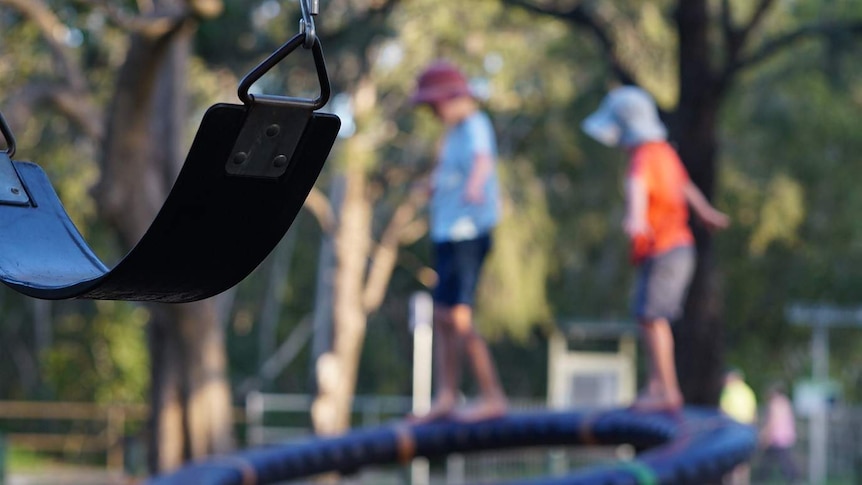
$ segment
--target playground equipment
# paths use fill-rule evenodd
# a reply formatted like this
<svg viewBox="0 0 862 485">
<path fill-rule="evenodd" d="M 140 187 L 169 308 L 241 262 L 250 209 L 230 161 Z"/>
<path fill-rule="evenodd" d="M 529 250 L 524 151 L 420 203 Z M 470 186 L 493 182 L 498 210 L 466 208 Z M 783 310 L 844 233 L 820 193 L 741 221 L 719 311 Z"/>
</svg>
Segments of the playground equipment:
<svg viewBox="0 0 862 485">
<path fill-rule="evenodd" d="M 0 154 L 0 280 L 22 294 L 45 299 L 86 298 L 170 302 L 187 302 L 207 298 L 234 286 L 258 266 L 282 238 L 296 216 L 318 176 L 338 133 L 340 122 L 337 116 L 315 112 L 329 100 L 330 86 L 322 51 L 307 4 L 304 0 L 301 31 L 252 70 L 239 82 L 238 95 L 243 105 L 219 104 L 210 107 L 204 116 L 183 167 L 165 203 L 142 240 L 111 270 L 94 253 L 68 216 L 44 171 L 36 164 L 12 160 L 16 150 L 15 137 L 0 113 L 0 131 L 7 147 Z M 321 91 L 316 99 L 249 94 L 251 85 L 301 45 L 312 51 Z"/>
<path fill-rule="evenodd" d="M 289 228 L 317 178 L 340 127 L 338 117 L 317 112 L 330 97 L 329 79 L 313 20 L 317 1 L 302 0 L 301 31 L 245 76 L 237 88 L 242 105 L 216 104 L 205 114 L 184 165 L 162 209 L 139 243 L 112 270 L 100 261 L 69 218 L 42 168 L 32 163 L 13 160 L 16 149 L 15 137 L 0 113 L 0 133 L 7 149 L 0 153 L 0 281 L 29 296 L 48 299 L 81 298 L 174 302 L 188 302 L 212 296 L 238 283 L 266 257 Z M 329 472 L 352 473 L 369 464 L 406 463 L 414 457 L 437 457 L 453 453 L 518 447 L 615 444 L 628 443 L 643 451 L 636 459 L 582 471 L 563 477 L 541 478 L 521 483 L 614 484 L 670 484 L 701 483 L 719 477 L 752 454 L 757 440 L 754 431 L 710 409 L 688 408 L 676 414 L 642 414 L 623 409 L 592 413 L 550 412 L 511 415 L 477 423 L 440 422 L 412 425 L 402 423 L 352 431 L 345 435 L 246 451 L 193 464 L 170 475 L 153 477 L 151 484 L 268 484 Z M 316 99 L 251 94 L 248 89 L 261 77 L 300 46 L 312 50 L 321 92 Z"/>
<path fill-rule="evenodd" d="M 518 447 L 629 444 L 642 451 L 635 459 L 588 469 L 564 476 L 536 478 L 517 482 L 530 485 L 571 484 L 701 484 L 717 479 L 750 456 L 756 447 L 756 432 L 713 409 L 689 407 L 678 413 L 641 413 L 620 409 L 598 412 L 545 412 L 517 414 L 475 423 L 463 423 L 448 421 L 414 425 L 402 423 L 354 430 L 340 437 L 315 439 L 251 450 L 190 465 L 170 475 L 153 477 L 148 483 L 152 485 L 174 485 L 190 483 L 205 485 L 267 484 L 299 479 L 327 472 L 354 473 L 364 466 L 408 462 L 415 457 L 435 458 L 449 454 Z"/>
</svg>

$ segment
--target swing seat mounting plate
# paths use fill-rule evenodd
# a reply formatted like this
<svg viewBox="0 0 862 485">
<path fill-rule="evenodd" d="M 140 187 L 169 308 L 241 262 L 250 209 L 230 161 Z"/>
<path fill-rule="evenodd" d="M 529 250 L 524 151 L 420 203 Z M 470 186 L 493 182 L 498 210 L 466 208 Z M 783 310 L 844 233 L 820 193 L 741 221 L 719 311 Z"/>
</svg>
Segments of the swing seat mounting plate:
<svg viewBox="0 0 862 485">
<path fill-rule="evenodd" d="M 285 174 L 312 113 L 309 109 L 261 104 L 252 104 L 249 109 L 245 122 L 232 151 L 225 165 L 225 170 L 229 175 L 276 179 Z"/>
</svg>

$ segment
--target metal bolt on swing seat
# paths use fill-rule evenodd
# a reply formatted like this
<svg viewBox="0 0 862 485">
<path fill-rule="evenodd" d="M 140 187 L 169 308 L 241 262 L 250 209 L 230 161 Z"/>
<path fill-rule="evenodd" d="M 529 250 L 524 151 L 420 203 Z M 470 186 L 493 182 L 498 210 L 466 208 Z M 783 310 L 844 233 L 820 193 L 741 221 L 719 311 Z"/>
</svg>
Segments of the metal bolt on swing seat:
<svg viewBox="0 0 862 485">
<path fill-rule="evenodd" d="M 247 160 L 248 156 L 245 152 L 239 152 L 234 155 L 233 159 L 233 163 L 237 164 L 238 165 L 242 164 Z"/>
<path fill-rule="evenodd" d="M 276 156 L 273 160 L 273 164 L 274 166 L 279 168 L 284 167 L 287 163 L 288 160 L 286 156 L 282 154 Z"/>
<path fill-rule="evenodd" d="M 266 128 L 265 134 L 269 137 L 275 137 L 280 131 L 280 126 L 277 124 L 273 124 Z"/>
</svg>

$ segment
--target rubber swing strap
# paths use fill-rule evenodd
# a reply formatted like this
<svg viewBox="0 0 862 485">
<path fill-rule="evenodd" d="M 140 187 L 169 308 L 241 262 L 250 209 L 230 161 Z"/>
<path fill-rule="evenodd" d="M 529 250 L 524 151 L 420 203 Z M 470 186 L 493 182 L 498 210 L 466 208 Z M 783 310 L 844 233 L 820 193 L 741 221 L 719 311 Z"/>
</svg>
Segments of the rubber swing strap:
<svg viewBox="0 0 862 485">
<path fill-rule="evenodd" d="M 111 270 L 98 259 L 70 220 L 43 170 L 33 163 L 12 161 L 8 152 L 0 152 L 0 166 L 20 182 L 27 200 L 14 202 L 0 200 L 0 280 L 29 296 L 48 299 L 83 298 L 173 302 L 190 302 L 212 296 L 232 287 L 255 269 L 276 246 L 290 226 L 321 171 L 341 124 L 336 116 L 314 112 L 329 98 L 329 87 L 318 39 L 312 47 L 321 83 L 321 94 L 316 100 L 267 95 L 247 95 L 244 105 L 219 104 L 210 108 L 204 116 L 180 174 L 158 215 L 139 243 Z M 249 74 L 258 77 L 305 41 L 305 35 L 298 34 L 263 63 L 269 66 Z"/>
</svg>

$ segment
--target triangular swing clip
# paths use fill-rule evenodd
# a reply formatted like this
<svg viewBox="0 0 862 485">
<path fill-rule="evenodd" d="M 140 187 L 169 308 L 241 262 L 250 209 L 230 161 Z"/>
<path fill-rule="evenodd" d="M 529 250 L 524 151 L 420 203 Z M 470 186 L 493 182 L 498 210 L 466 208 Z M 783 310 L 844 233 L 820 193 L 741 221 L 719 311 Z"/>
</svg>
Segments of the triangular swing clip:
<svg viewBox="0 0 862 485">
<path fill-rule="evenodd" d="M 315 36 L 311 47 L 320 88 L 320 95 L 314 99 L 249 93 L 250 87 L 278 63 L 299 47 L 305 45 L 307 34 L 300 32 L 248 73 L 239 83 L 238 92 L 239 99 L 250 108 L 243 128 L 225 166 L 226 171 L 231 175 L 252 177 L 277 178 L 284 174 L 313 111 L 322 108 L 330 98 L 330 85 L 320 42 Z"/>
</svg>

